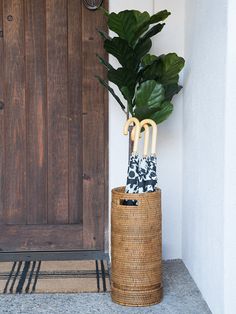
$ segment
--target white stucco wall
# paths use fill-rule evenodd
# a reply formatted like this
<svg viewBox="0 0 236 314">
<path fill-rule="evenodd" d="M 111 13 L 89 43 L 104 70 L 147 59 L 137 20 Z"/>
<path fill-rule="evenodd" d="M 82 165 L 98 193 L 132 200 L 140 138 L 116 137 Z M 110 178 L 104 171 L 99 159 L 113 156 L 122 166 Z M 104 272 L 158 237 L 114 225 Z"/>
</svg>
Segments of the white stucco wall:
<svg viewBox="0 0 236 314">
<path fill-rule="evenodd" d="M 236 2 L 232 0 L 223 1 L 219 0 L 183 0 L 176 2 L 172 0 L 123 1 L 119 0 L 110 0 L 110 11 L 117 11 L 134 8 L 152 13 L 165 8 L 172 12 L 162 33 L 158 35 L 154 41 L 152 51 L 158 54 L 174 51 L 186 58 L 186 66 L 184 76 L 184 91 L 174 99 L 175 109 L 171 117 L 159 127 L 158 147 L 159 173 L 159 184 L 163 192 L 163 255 L 165 259 L 182 257 L 186 265 L 208 304 L 213 314 L 234 314 L 236 310 L 235 292 L 236 288 L 236 230 L 235 226 L 236 216 L 236 122 L 236 91 L 235 84 L 236 62 L 236 43 L 235 39 L 236 27 Z M 115 101 L 110 96 L 110 188 L 124 184 L 127 166 L 127 139 L 121 134 L 125 118 Z M 115 63 L 113 58 L 110 62 Z"/>
<path fill-rule="evenodd" d="M 236 230 L 235 226 L 236 216 L 236 122 L 236 91 L 235 84 L 236 62 L 236 43 L 235 39 L 236 27 L 236 2 L 232 0 L 223 1 L 219 0 L 183 0 L 176 2 L 172 0 L 123 1 L 119 0 L 110 0 L 110 11 L 117 11 L 134 8 L 152 13 L 165 8 L 172 12 L 162 33 L 158 35 L 154 41 L 152 51 L 157 54 L 175 51 L 186 58 L 186 64 L 183 84 L 185 89 L 174 99 L 175 111 L 168 120 L 159 126 L 158 148 L 159 172 L 159 184 L 163 192 L 163 258 L 182 258 L 212 311 L 215 314 L 234 314 L 236 310 L 235 292 L 236 288 Z M 110 188 L 124 184 L 127 165 L 127 139 L 121 134 L 125 118 L 115 101 L 110 96 Z"/>
<path fill-rule="evenodd" d="M 236 91 L 235 84 L 236 62 L 236 43 L 235 39 L 236 27 L 236 4 L 235 0 L 230 0 L 228 3 L 228 16 L 227 47 L 226 70 L 226 82 L 225 121 L 225 160 L 224 165 L 225 173 L 224 196 L 224 311 L 225 314 L 236 314 L 236 299 L 235 295 L 236 287 L 236 229 L 235 225 L 236 219 L 236 125 L 235 121 L 236 115 Z"/>
<path fill-rule="evenodd" d="M 183 98 L 182 92 L 174 98 L 174 103 L 175 107 L 174 112 L 168 120 L 159 125 L 158 148 L 158 163 L 159 185 L 162 190 L 163 222 L 163 255 L 164 259 L 181 258 L 181 249 L 182 193 L 182 108 Z M 170 52 L 175 52 L 182 56 L 184 52 L 184 0 L 176 1 L 168 0 L 155 1 L 151 0 L 141 1 L 129 0 L 125 1 L 117 0 L 110 0 L 110 11 L 117 12 L 126 9 L 137 9 L 143 11 L 147 11 L 151 14 L 166 8 L 173 13 L 167 20 L 166 25 L 161 34 L 157 35 L 153 45 L 152 52 L 158 54 Z M 125 184 L 125 180 L 127 168 L 127 159 L 128 139 L 122 135 L 122 130 L 126 119 L 115 100 L 110 96 L 109 100 L 110 120 L 110 143 L 110 189 L 117 186 Z M 116 62 L 111 57 L 111 62 Z"/>
<path fill-rule="evenodd" d="M 224 313 L 224 219 L 224 170 L 225 120 L 226 73 L 227 1 L 214 0 L 187 0 L 186 5 L 186 44 L 185 48 L 186 63 L 184 84 L 183 137 L 183 219 L 182 223 L 183 229 L 182 239 L 183 253 L 183 259 L 213 313 L 218 314 Z"/>
</svg>

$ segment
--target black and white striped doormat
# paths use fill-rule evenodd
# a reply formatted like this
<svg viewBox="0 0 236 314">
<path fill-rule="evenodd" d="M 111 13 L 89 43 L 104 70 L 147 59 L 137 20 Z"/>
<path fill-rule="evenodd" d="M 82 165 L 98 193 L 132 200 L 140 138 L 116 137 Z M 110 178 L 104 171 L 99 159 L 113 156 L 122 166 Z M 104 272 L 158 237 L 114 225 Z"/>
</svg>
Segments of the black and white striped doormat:
<svg viewBox="0 0 236 314">
<path fill-rule="evenodd" d="M 87 261 L 29 261 L 23 262 L 21 261 L 12 263 L 6 262 L 0 262 L 0 292 L 5 294 L 10 293 L 14 294 L 15 293 L 21 294 L 22 293 L 71 293 L 94 292 L 105 292 L 110 291 L 109 268 L 109 263 L 105 260 L 91 260 Z"/>
</svg>

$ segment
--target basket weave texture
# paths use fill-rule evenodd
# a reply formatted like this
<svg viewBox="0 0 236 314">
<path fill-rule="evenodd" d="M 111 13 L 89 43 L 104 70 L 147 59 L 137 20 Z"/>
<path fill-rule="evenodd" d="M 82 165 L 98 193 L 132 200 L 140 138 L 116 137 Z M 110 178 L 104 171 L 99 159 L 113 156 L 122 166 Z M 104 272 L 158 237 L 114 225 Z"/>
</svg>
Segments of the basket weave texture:
<svg viewBox="0 0 236 314">
<path fill-rule="evenodd" d="M 161 216 L 161 193 L 160 189 L 152 193 L 130 194 L 125 193 L 125 187 L 120 187 L 112 190 L 111 233 L 111 268 L 112 272 L 111 279 L 111 296 L 113 301 L 120 304 L 130 306 L 146 306 L 160 302 L 163 294 L 162 281 L 162 271 L 161 267 L 162 263 Z M 137 206 L 130 206 L 122 205 L 124 200 L 137 200 Z"/>
</svg>

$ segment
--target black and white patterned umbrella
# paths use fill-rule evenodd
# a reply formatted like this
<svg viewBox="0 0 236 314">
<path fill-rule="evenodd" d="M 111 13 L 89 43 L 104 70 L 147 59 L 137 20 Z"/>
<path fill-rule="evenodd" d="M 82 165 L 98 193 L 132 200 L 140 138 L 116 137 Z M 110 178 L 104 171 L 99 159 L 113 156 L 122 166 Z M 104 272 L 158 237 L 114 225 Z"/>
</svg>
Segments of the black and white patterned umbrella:
<svg viewBox="0 0 236 314">
<path fill-rule="evenodd" d="M 157 158 L 155 154 L 146 157 L 146 173 L 144 181 L 144 192 L 154 192 L 157 188 L 158 184 L 157 179 Z"/>
<path fill-rule="evenodd" d="M 138 154 L 133 153 L 130 157 L 127 174 L 126 191 L 126 193 L 139 193 L 138 189 L 139 177 L 139 158 Z"/>
<path fill-rule="evenodd" d="M 143 157 L 139 162 L 139 166 L 138 193 L 142 193 L 146 192 L 146 187 L 145 189 L 146 181 L 146 177 L 148 170 L 147 155 L 148 151 L 149 137 L 149 129 L 148 125 L 143 123 L 143 121 L 141 121 L 140 124 L 140 131 L 143 127 L 144 129 L 144 146 Z"/>
<path fill-rule="evenodd" d="M 139 162 L 138 149 L 138 145 L 140 130 L 140 125 L 139 120 L 133 117 L 133 118 L 128 119 L 125 125 L 124 130 L 124 134 L 127 135 L 128 133 L 128 129 L 130 124 L 133 123 L 135 127 L 135 134 L 134 138 L 133 151 L 130 157 L 129 162 L 127 174 L 126 188 L 125 191 L 127 193 L 139 193 L 138 189 L 139 179 L 140 174 L 139 173 Z M 136 201 L 130 201 L 126 200 L 123 205 L 136 205 Z"/>
<path fill-rule="evenodd" d="M 137 193 L 152 192 L 156 190 L 157 188 L 157 158 L 155 153 L 156 151 L 157 128 L 156 124 L 153 120 L 147 119 L 146 119 L 140 122 L 140 131 L 143 127 L 145 136 L 144 141 L 144 150 L 143 157 L 139 162 L 138 189 Z M 148 125 L 151 125 L 153 129 L 152 136 L 152 140 L 151 155 L 148 155 L 149 135 L 149 129 Z M 135 130 L 133 129 L 131 138 L 134 140 L 134 138 Z"/>
<path fill-rule="evenodd" d="M 124 134 L 127 135 L 129 126 L 132 122 L 134 125 L 131 138 L 134 140 L 133 151 L 129 160 L 128 170 L 127 177 L 125 193 L 139 193 L 152 192 L 156 190 L 157 186 L 157 176 L 156 172 L 157 168 L 157 159 L 155 153 L 156 148 L 157 128 L 156 123 L 152 120 L 148 119 L 142 120 L 140 124 L 136 118 L 129 118 L 126 123 L 124 130 Z M 137 151 L 140 132 L 141 128 L 145 128 L 144 149 L 144 158 L 140 159 Z M 151 155 L 147 155 L 149 140 L 149 129 L 148 124 L 153 126 Z M 134 200 L 131 201 L 125 200 L 123 205 L 136 205 L 136 201 Z"/>
<path fill-rule="evenodd" d="M 144 156 L 142 160 L 140 162 L 140 174 L 141 172 L 143 178 L 142 179 L 142 192 L 154 192 L 157 188 L 158 184 L 157 179 L 157 161 L 156 152 L 157 130 L 157 126 L 155 122 L 150 119 L 146 119 L 141 121 L 140 126 L 145 128 L 145 137 L 147 132 L 146 128 L 148 124 L 152 126 L 152 137 L 151 154 L 147 156 L 147 145 L 144 140 Z"/>
</svg>

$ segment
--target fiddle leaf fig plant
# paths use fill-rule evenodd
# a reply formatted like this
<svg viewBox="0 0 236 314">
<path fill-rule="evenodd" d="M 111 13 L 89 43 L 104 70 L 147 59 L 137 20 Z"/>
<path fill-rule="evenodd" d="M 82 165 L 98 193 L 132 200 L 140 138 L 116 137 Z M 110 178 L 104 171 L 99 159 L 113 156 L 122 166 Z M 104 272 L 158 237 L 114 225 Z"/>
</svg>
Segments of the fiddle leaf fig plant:
<svg viewBox="0 0 236 314">
<path fill-rule="evenodd" d="M 161 32 L 166 23 L 162 23 L 171 14 L 166 9 L 150 16 L 148 12 L 142 12 L 135 10 L 126 10 L 118 13 L 109 13 L 104 11 L 107 18 L 107 23 L 110 31 L 112 31 L 116 34 L 113 38 L 101 30 L 98 31 L 104 41 L 104 48 L 106 52 L 114 56 L 118 61 L 120 65 L 118 68 L 114 68 L 110 63 L 97 54 L 97 56 L 101 64 L 105 66 L 107 70 L 107 80 L 97 76 L 100 83 L 111 93 L 125 113 L 129 112 L 133 116 L 140 120 L 147 119 L 153 119 L 157 124 L 167 119 L 173 110 L 172 97 L 181 90 L 182 86 L 179 85 L 179 74 L 184 66 L 185 60 L 174 53 L 163 54 L 158 56 L 149 53 L 152 46 L 152 42 L 151 38 Z M 109 84 L 110 81 L 117 86 L 127 103 L 126 106 Z"/>
</svg>

